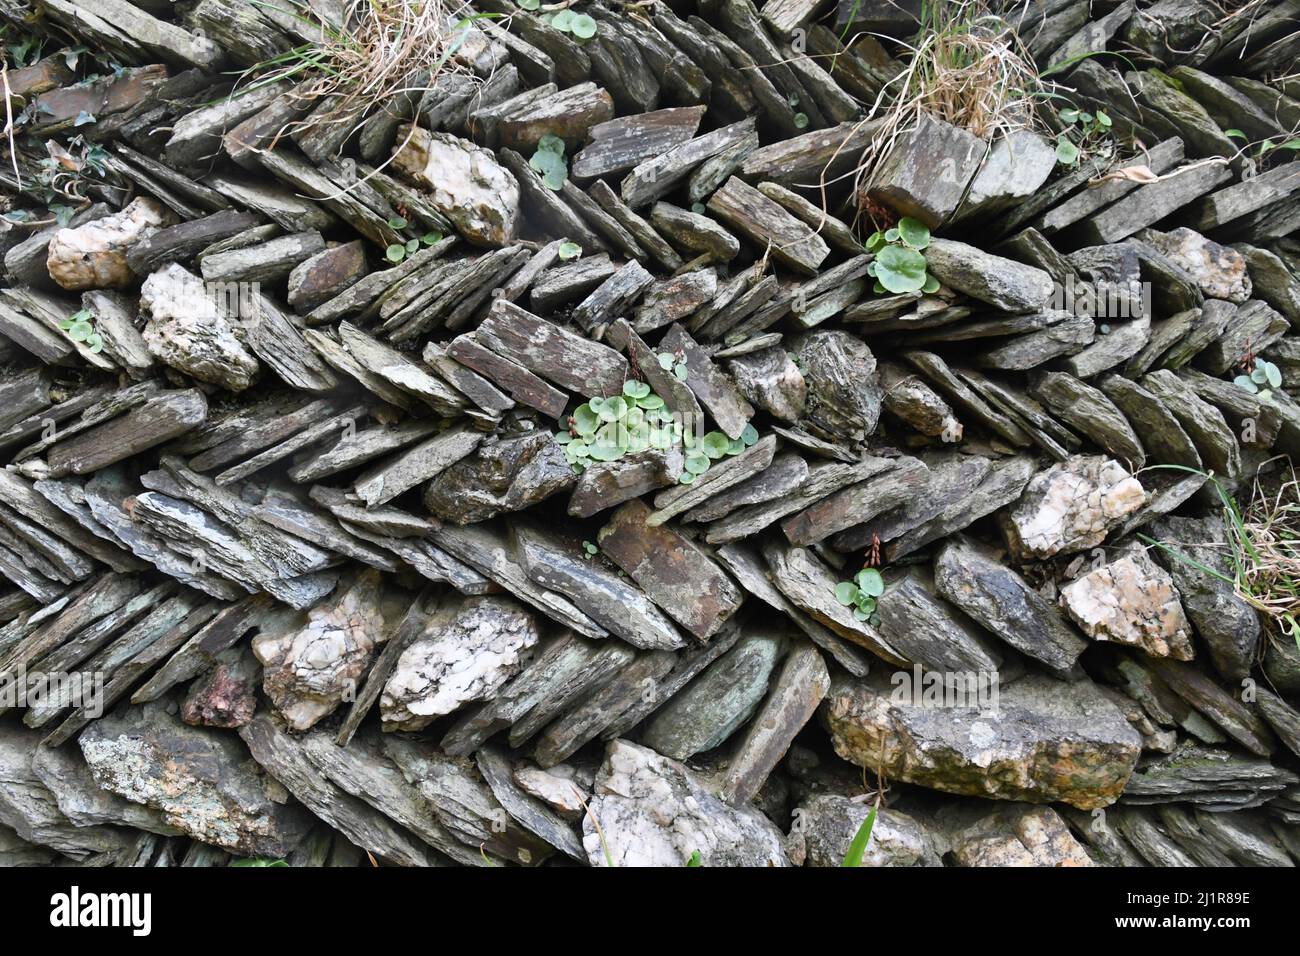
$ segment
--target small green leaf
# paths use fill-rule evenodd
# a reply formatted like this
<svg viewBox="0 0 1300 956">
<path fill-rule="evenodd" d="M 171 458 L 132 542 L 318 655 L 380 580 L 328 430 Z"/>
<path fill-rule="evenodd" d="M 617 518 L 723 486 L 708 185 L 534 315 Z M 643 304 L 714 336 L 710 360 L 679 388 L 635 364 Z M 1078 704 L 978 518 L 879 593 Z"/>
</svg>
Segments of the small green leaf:
<svg viewBox="0 0 1300 956">
<path fill-rule="evenodd" d="M 799 112 L 794 114 L 794 126 L 798 129 L 805 129 L 809 124 L 809 118 L 804 112 Z"/>
<path fill-rule="evenodd" d="M 1063 123 L 1070 124 L 1074 123 L 1079 117 L 1079 110 L 1074 108 L 1067 108 L 1059 111 L 1058 116 Z"/>
<path fill-rule="evenodd" d="M 556 12 L 551 21 L 551 26 L 558 30 L 566 32 L 571 30 L 573 22 L 577 15 L 571 10 L 565 9 Z"/>
<path fill-rule="evenodd" d="M 741 434 L 740 438 L 746 447 L 754 445 L 759 439 L 759 435 L 757 429 L 751 424 L 746 424 Z"/>
<path fill-rule="evenodd" d="M 921 291 L 926 294 L 933 294 L 939 291 L 940 283 L 934 276 L 927 274 L 926 279 Z"/>
<path fill-rule="evenodd" d="M 592 435 L 599 426 L 599 417 L 589 404 L 583 404 L 577 408 L 572 416 L 574 420 L 574 429 L 578 434 L 586 436 Z"/>
<path fill-rule="evenodd" d="M 83 125 L 87 125 L 96 123 L 96 117 L 87 111 L 82 110 L 78 114 L 74 121 L 74 127 L 79 127 Z"/>
<path fill-rule="evenodd" d="M 684 466 L 687 471 L 696 475 L 704 473 L 710 467 L 710 460 L 705 454 L 691 454 L 686 457 L 684 461 Z"/>
<path fill-rule="evenodd" d="M 926 279 L 926 261 L 919 252 L 903 246 L 891 245 L 880 251 L 875 261 L 877 268 L 876 277 L 883 287 L 892 293 L 904 293 L 920 291 L 923 287 Z"/>
<path fill-rule="evenodd" d="M 85 344 L 92 353 L 98 353 L 102 351 L 103 345 L 103 340 L 99 333 L 93 332 L 85 339 Z"/>
<path fill-rule="evenodd" d="M 567 431 L 556 432 L 553 437 L 557 443 L 563 445 L 568 444 L 573 440 L 573 436 Z"/>
<path fill-rule="evenodd" d="M 617 421 L 625 416 L 628 410 L 628 403 L 620 396 L 615 396 L 605 400 L 601 405 L 598 413 L 601 420 L 608 423 Z"/>
<path fill-rule="evenodd" d="M 558 249 L 558 255 L 560 259 L 566 261 L 575 259 L 581 256 L 582 252 L 581 246 L 577 243 L 570 241 L 566 241 L 561 243 Z"/>
<path fill-rule="evenodd" d="M 899 240 L 901 234 L 899 228 L 894 227 L 887 230 L 884 235 L 887 242 L 891 243 Z"/>
<path fill-rule="evenodd" d="M 406 256 L 406 247 L 401 244 L 395 243 L 388 246 L 385 253 L 385 257 L 391 262 L 396 263 L 400 263 Z"/>
<path fill-rule="evenodd" d="M 1233 381 L 1237 386 L 1249 392 L 1254 393 L 1258 392 L 1258 387 L 1251 377 L 1246 375 L 1237 375 Z"/>
<path fill-rule="evenodd" d="M 570 25 L 570 30 L 575 37 L 580 40 L 585 40 L 593 38 L 597 31 L 597 25 L 595 20 L 591 16 L 584 14 L 580 14 L 572 18 Z"/>
<path fill-rule="evenodd" d="M 665 405 L 664 400 L 659 396 L 654 394 L 650 394 L 642 398 L 637 398 L 637 404 L 642 408 L 648 410 L 656 410 L 663 409 Z"/>
<path fill-rule="evenodd" d="M 930 243 L 930 230 L 925 224 L 911 217 L 905 217 L 900 218 L 897 229 L 899 236 L 906 245 L 918 251 L 925 249 Z"/>
<path fill-rule="evenodd" d="M 870 839 L 877 813 L 877 807 L 873 806 L 865 820 L 856 833 L 842 862 L 842 867 L 861 867 L 863 858 Z"/>
<path fill-rule="evenodd" d="M 864 568 L 856 575 L 855 580 L 860 589 L 868 595 L 872 597 L 880 596 L 884 590 L 884 581 L 880 571 L 874 568 Z"/>
<path fill-rule="evenodd" d="M 408 255 L 413 254 L 418 251 L 420 247 L 420 243 L 418 239 L 411 239 L 406 242 L 404 247 Z"/>
<path fill-rule="evenodd" d="M 1266 376 L 1267 384 L 1273 388 L 1280 388 L 1282 384 L 1282 376 L 1280 370 L 1274 363 L 1263 363 Z"/>
<path fill-rule="evenodd" d="M 529 11 L 534 11 L 540 8 L 540 0 L 518 0 L 518 6 L 522 9 Z"/>
<path fill-rule="evenodd" d="M 396 230 L 405 229 L 408 225 L 408 221 L 403 217 L 395 215 L 391 217 L 387 220 L 387 224 L 392 228 Z"/>
<path fill-rule="evenodd" d="M 1248 138 L 1242 130 L 1234 128 L 1231 128 L 1223 131 L 1226 136 L 1232 138 L 1238 138 L 1244 140 L 1248 140 Z"/>
<path fill-rule="evenodd" d="M 856 602 L 859 590 L 853 582 L 843 581 L 837 584 L 835 590 L 835 596 L 838 603 L 846 607 L 852 607 Z"/>
<path fill-rule="evenodd" d="M 692 484 L 698 476 L 688 470 L 683 472 L 678 476 L 677 480 L 679 484 L 686 485 Z"/>
<path fill-rule="evenodd" d="M 1104 128 L 1109 128 L 1112 124 L 1110 117 L 1104 112 L 1099 109 L 1096 115 L 1096 119 L 1099 125 Z"/>
<path fill-rule="evenodd" d="M 1078 148 L 1068 140 L 1063 137 L 1058 140 L 1055 153 L 1057 159 L 1062 165 L 1072 166 L 1078 161 L 1080 153 Z"/>
<path fill-rule="evenodd" d="M 537 149 L 540 151 L 554 153 L 563 156 L 566 150 L 566 143 L 561 137 L 548 133 L 543 135 L 538 139 Z"/>
<path fill-rule="evenodd" d="M 288 863 L 281 859 L 255 858 L 246 858 L 233 861 L 230 865 L 232 867 L 289 867 Z"/>
<path fill-rule="evenodd" d="M 636 400 L 650 395 L 651 389 L 649 385 L 634 379 L 630 379 L 624 383 L 623 390 L 624 395 L 632 399 Z"/>
<path fill-rule="evenodd" d="M 688 377 L 689 371 L 688 366 L 684 363 L 680 362 L 673 365 L 673 373 L 676 378 L 684 382 Z"/>
<path fill-rule="evenodd" d="M 699 850 L 694 850 L 684 866 L 690 868 L 699 867 L 703 867 L 701 854 Z"/>
<path fill-rule="evenodd" d="M 701 450 L 711 459 L 719 459 L 726 455 L 730 444 L 730 438 L 718 430 L 705 435 L 700 443 Z"/>
<path fill-rule="evenodd" d="M 428 231 L 421 237 L 421 241 L 427 246 L 431 246 L 441 241 L 443 237 L 441 233 L 437 231 Z"/>
<path fill-rule="evenodd" d="M 867 251 L 875 253 L 887 243 L 884 234 L 880 231 L 876 229 L 867 240 L 865 244 Z"/>
</svg>

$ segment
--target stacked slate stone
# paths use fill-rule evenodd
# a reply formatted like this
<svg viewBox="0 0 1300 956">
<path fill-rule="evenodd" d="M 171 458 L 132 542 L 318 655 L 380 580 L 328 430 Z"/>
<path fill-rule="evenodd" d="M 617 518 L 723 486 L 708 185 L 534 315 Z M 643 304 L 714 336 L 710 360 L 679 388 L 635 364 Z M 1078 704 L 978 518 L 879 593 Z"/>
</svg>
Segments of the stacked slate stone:
<svg viewBox="0 0 1300 956">
<path fill-rule="evenodd" d="M 43 36 L 43 56 L 6 72 L 18 131 L 0 167 L 5 193 L 0 329 L 0 678 L 0 862 L 220 866 L 247 856 L 304 865 L 838 865 L 884 787 L 863 865 L 1281 865 L 1300 860 L 1300 650 L 1233 592 L 1222 508 L 1207 478 L 1241 493 L 1300 449 L 1300 333 L 1300 163 L 1284 141 L 1300 124 L 1300 82 L 1284 77 L 1300 53 L 1300 1 L 1257 5 L 1238 18 L 1203 0 L 1050 0 L 1004 4 L 1028 51 L 1085 109 L 1105 111 L 1129 152 L 1119 174 L 1059 164 L 1047 136 L 1026 130 L 989 142 L 931 117 L 906 134 L 860 197 L 852 173 L 881 124 L 865 115 L 902 69 L 919 4 L 793 0 L 574 4 L 597 28 L 586 40 L 507 0 L 478 0 L 451 69 L 353 126 L 293 123 L 329 109 L 294 79 L 231 87 L 235 73 L 315 40 L 308 20 L 251 0 L 166 4 L 104 0 L 0 0 L 8 37 Z M 683 447 L 648 447 L 575 469 L 562 442 L 581 404 L 641 394 L 723 436 L 718 457 L 690 472 Z M 857 214 L 861 200 L 928 225 L 934 293 L 877 294 Z M 988 678 L 994 698 L 936 704 L 918 689 L 953 674 Z M 867 563 L 884 571 L 874 613 L 858 614 L 835 593 Z M 1232 382 L 1257 356 L 1276 364 L 1284 380 L 1266 400 Z M 1122 317 L 1074 306 L 1055 293 L 1086 284 L 1131 307 Z M 81 171 L 83 203 L 49 194 L 52 168 Z M 560 140 L 568 175 L 545 183 L 533 157 Z"/>
</svg>

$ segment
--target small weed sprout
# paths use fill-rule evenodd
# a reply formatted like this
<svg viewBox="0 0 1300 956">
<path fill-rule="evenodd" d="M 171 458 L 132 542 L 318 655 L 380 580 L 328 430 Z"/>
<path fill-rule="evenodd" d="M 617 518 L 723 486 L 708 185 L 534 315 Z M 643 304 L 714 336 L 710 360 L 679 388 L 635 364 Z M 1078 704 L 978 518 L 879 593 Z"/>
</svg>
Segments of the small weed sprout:
<svg viewBox="0 0 1300 956">
<path fill-rule="evenodd" d="M 648 384 L 630 378 L 624 385 L 621 396 L 593 396 L 577 407 L 567 420 L 567 429 L 557 432 L 554 439 L 564 447 L 567 459 L 577 473 L 581 473 L 590 463 L 611 461 L 652 448 L 667 449 L 682 438 L 682 426 L 674 420 L 663 399 L 652 391 Z"/>
<path fill-rule="evenodd" d="M 853 608 L 853 615 L 857 620 L 877 622 L 879 618 L 876 612 L 876 599 L 884 593 L 884 581 L 880 571 L 874 568 L 864 568 L 854 576 L 853 580 L 838 582 L 835 588 L 835 599 L 841 606 Z"/>
<path fill-rule="evenodd" d="M 415 253 L 423 246 L 432 246 L 443 239 L 442 233 L 435 231 L 429 231 L 419 238 L 408 239 L 403 242 L 390 244 L 385 250 L 385 258 L 395 264 L 402 262 L 406 257 Z M 394 216 L 387 219 L 387 224 L 395 230 L 400 231 L 408 228 L 409 224 L 407 219 L 402 216 Z"/>
<path fill-rule="evenodd" d="M 929 294 L 939 291 L 939 282 L 932 276 L 927 274 L 927 264 L 922 251 L 930 244 L 930 231 L 924 224 L 914 218 L 903 216 L 896 225 L 883 231 L 878 230 L 869 237 L 865 245 L 868 251 L 875 254 L 875 260 L 867 266 L 867 272 L 875 279 L 874 290 L 878 293 L 908 293 L 920 291 Z"/>
<path fill-rule="evenodd" d="M 103 344 L 102 336 L 95 330 L 93 323 L 95 315 L 89 310 L 83 308 L 57 323 L 60 330 L 64 331 L 71 340 L 85 345 L 88 350 L 94 353 L 102 352 Z"/>
<path fill-rule="evenodd" d="M 536 151 L 529 161 L 529 165 L 541 176 L 543 184 L 553 191 L 561 190 L 568 176 L 568 163 L 565 157 L 566 144 L 563 139 L 548 133 L 539 139 Z"/>
<path fill-rule="evenodd" d="M 1057 115 L 1065 128 L 1057 137 L 1055 151 L 1057 162 L 1068 167 L 1077 167 L 1083 158 L 1096 158 L 1108 160 L 1116 154 L 1116 145 L 1111 134 L 1112 122 L 1109 116 L 1101 110 L 1092 113 L 1071 107 L 1060 110 Z"/>
<path fill-rule="evenodd" d="M 1246 373 L 1238 375 L 1233 379 L 1234 384 L 1248 392 L 1256 395 L 1262 402 L 1272 402 L 1272 390 L 1280 388 L 1282 384 L 1282 375 L 1278 366 L 1271 362 L 1260 359 L 1255 359 L 1252 368 Z"/>
</svg>

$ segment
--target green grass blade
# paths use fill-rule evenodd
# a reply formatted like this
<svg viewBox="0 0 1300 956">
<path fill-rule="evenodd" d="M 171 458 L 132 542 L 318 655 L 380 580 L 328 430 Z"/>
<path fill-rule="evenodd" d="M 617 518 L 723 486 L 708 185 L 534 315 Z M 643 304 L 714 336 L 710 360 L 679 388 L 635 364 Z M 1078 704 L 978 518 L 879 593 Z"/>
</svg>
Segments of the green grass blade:
<svg viewBox="0 0 1300 956">
<path fill-rule="evenodd" d="M 862 860 L 869 841 L 877 813 L 877 807 L 873 806 L 868 815 L 854 837 L 841 865 L 845 867 L 858 867 L 862 866 Z"/>
</svg>

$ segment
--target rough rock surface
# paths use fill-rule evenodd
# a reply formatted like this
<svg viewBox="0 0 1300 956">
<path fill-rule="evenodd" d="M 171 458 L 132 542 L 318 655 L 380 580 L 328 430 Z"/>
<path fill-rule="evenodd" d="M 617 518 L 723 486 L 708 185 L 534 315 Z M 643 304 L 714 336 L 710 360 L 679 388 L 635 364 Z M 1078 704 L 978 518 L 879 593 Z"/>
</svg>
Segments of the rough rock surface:
<svg viewBox="0 0 1300 956">
<path fill-rule="evenodd" d="M 150 316 L 142 334 L 149 350 L 157 359 L 202 381 L 220 385 L 237 392 L 250 387 L 259 371 L 259 363 L 238 336 L 235 329 L 206 289 L 203 281 L 174 262 L 147 277 L 141 289 L 141 309 Z"/>
<path fill-rule="evenodd" d="M 1152 656 L 1189 660 L 1195 655 L 1191 640 L 1191 628 L 1172 578 L 1139 547 L 1079 577 L 1061 590 L 1062 604 L 1086 634 L 1094 639 L 1137 647 Z"/>
<path fill-rule="evenodd" d="M 611 741 L 596 780 L 590 816 L 584 823 L 583 845 L 593 866 L 684 866 L 698 850 L 702 866 L 788 866 L 782 833 L 758 811 L 750 807 L 735 809 L 718 800 L 694 773 L 681 764 L 650 749 L 624 740 Z M 591 820 L 600 823 L 600 833 Z"/>
<path fill-rule="evenodd" d="M 311 820 L 290 798 L 281 785 L 251 759 L 245 749 L 229 734 L 187 726 L 168 712 L 167 702 L 161 701 L 98 720 L 79 739 L 82 752 L 99 785 L 128 799 L 160 810 L 168 823 L 197 838 L 242 855 L 282 858 L 303 838 Z"/>
<path fill-rule="evenodd" d="M 1106 697 L 1088 683 L 1064 684 L 1048 677 L 1028 676 L 1000 690 L 996 707 L 936 707 L 909 698 L 897 703 L 883 676 L 862 680 L 836 679 L 821 714 L 839 756 L 866 768 L 879 768 L 893 778 L 954 793 L 1033 802 L 1061 801 L 1086 810 L 1109 805 L 1121 795 L 1141 751 L 1141 738 Z"/>
<path fill-rule="evenodd" d="M 1128 473 L 1119 462 L 1099 456 L 1075 456 L 1035 475 L 1030 481 L 1017 504 L 999 515 L 1008 546 L 1017 557 L 1027 560 L 1088 549 L 1100 544 L 1114 526 L 1145 504 L 1146 495 L 1139 480 Z"/>
<path fill-rule="evenodd" d="M 406 143 L 395 155 L 394 167 L 414 182 L 428 189 L 432 204 L 454 224 L 458 232 L 472 243 L 499 247 L 515 237 L 520 199 L 519 186 L 511 173 L 497 162 L 491 153 L 464 139 L 445 133 L 431 133 L 420 127 L 403 127 L 397 131 L 399 145 Z"/>
<path fill-rule="evenodd" d="M 147 197 L 138 197 L 118 213 L 77 227 L 58 230 L 49 243 L 46 264 L 51 278 L 66 290 L 78 290 L 128 287 L 137 279 L 127 261 L 127 254 L 134 245 L 146 239 L 157 230 L 174 223 L 174 216 L 158 202 Z"/>
<path fill-rule="evenodd" d="M 293 730 L 306 730 L 330 713 L 356 691 L 357 684 L 365 673 L 376 646 L 387 637 L 380 599 L 378 572 L 371 570 L 362 572 L 330 601 L 310 609 L 305 627 L 288 629 L 284 634 L 263 634 L 254 640 L 253 648 L 264 669 L 263 685 L 268 697 Z"/>
<path fill-rule="evenodd" d="M 825 867 L 840 867 L 853 840 L 873 806 L 872 801 L 828 793 L 813 796 L 792 812 L 796 823 L 791 834 L 791 842 L 802 841 L 806 866 Z M 872 827 L 871 836 L 862 858 L 862 867 L 938 866 L 934 837 L 923 824 L 899 810 L 880 808 Z"/>
<path fill-rule="evenodd" d="M 468 702 L 488 699 L 523 667 L 540 638 L 536 617 L 516 602 L 506 597 L 488 596 L 468 599 L 458 605 L 442 608 L 430 619 L 422 635 L 402 652 L 379 700 L 385 729 L 420 730 L 440 715 L 450 713 Z"/>
</svg>

